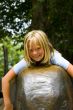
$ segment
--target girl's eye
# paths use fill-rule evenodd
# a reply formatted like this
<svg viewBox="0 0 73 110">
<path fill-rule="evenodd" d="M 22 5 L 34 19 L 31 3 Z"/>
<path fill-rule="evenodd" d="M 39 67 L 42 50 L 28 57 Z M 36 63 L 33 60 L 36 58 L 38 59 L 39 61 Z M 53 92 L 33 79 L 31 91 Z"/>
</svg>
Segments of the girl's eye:
<svg viewBox="0 0 73 110">
<path fill-rule="evenodd" d="M 34 51 L 32 50 L 34 49 L 29 49 L 30 52 Z"/>
<path fill-rule="evenodd" d="M 42 48 L 41 47 L 37 47 L 38 50 Z"/>
<path fill-rule="evenodd" d="M 37 49 L 40 49 L 42 47 L 37 47 Z"/>
</svg>

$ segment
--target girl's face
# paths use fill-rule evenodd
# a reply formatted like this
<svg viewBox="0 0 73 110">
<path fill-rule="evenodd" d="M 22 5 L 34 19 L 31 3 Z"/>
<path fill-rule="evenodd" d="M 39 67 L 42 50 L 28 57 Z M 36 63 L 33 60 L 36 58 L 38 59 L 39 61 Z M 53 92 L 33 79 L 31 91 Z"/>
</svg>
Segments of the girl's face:
<svg viewBox="0 0 73 110">
<path fill-rule="evenodd" d="M 43 48 L 39 43 L 39 42 L 34 39 L 31 39 L 28 44 L 28 49 L 29 57 L 36 62 L 38 62 L 42 60 L 44 56 L 44 52 L 45 53 Z"/>
</svg>

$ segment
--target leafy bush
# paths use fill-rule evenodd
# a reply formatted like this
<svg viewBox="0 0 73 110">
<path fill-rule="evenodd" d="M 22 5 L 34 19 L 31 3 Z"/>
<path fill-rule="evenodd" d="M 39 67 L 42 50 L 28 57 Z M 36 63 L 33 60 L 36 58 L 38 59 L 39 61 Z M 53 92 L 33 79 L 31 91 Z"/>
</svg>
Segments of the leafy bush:
<svg viewBox="0 0 73 110">
<path fill-rule="evenodd" d="M 0 66 L 0 76 L 3 76 L 4 72 L 4 68 L 8 68 L 8 70 L 21 59 L 23 58 L 23 49 L 22 51 L 21 47 L 23 43 L 20 43 L 14 46 L 14 42 L 16 41 L 12 40 L 12 38 L 9 38 L 7 35 L 4 40 L 3 38 L 0 43 L 0 63 L 1 61 Z M 8 67 L 4 67 L 4 57 L 3 46 L 7 48 L 8 52 Z M 19 37 L 19 36 L 18 35 L 18 37 Z"/>
</svg>

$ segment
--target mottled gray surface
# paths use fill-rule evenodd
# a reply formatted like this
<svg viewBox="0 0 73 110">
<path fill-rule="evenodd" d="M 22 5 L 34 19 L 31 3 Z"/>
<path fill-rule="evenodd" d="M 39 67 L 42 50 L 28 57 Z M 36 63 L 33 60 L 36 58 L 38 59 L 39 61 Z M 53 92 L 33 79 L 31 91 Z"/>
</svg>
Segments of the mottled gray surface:
<svg viewBox="0 0 73 110">
<path fill-rule="evenodd" d="M 37 67 L 27 68 L 20 73 L 16 79 L 17 80 L 13 83 L 16 84 L 14 88 L 14 85 L 11 90 L 14 93 L 10 96 L 12 96 L 14 104 L 14 110 L 73 110 L 73 93 L 72 84 L 70 79 L 68 75 L 63 69 L 58 66 L 43 67 L 44 66 L 40 67 Z"/>
</svg>

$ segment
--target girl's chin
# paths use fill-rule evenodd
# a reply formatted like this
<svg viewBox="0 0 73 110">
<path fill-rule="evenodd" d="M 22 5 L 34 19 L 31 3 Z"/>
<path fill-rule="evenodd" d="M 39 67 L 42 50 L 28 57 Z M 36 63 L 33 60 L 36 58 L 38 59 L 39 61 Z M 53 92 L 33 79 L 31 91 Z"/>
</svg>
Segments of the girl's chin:
<svg viewBox="0 0 73 110">
<path fill-rule="evenodd" d="M 38 62 L 39 62 L 43 59 L 33 59 L 33 61 Z"/>
<path fill-rule="evenodd" d="M 32 60 L 36 63 L 41 62 L 41 60 Z"/>
<path fill-rule="evenodd" d="M 42 61 L 42 59 L 32 59 L 33 61 L 37 63 Z"/>
<path fill-rule="evenodd" d="M 36 58 L 32 59 L 31 57 L 31 60 L 35 63 L 39 63 L 44 59 L 42 58 Z"/>
</svg>

